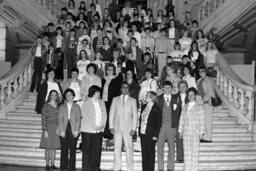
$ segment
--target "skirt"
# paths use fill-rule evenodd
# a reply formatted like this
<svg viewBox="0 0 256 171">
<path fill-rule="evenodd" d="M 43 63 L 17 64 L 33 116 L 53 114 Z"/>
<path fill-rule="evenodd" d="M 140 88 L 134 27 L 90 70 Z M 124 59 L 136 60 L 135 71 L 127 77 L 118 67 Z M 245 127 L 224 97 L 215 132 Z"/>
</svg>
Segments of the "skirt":
<svg viewBox="0 0 256 171">
<path fill-rule="evenodd" d="M 48 138 L 44 138 L 46 137 L 44 135 L 45 131 L 42 132 L 41 138 L 40 145 L 39 147 L 43 149 L 60 149 L 61 145 L 60 140 L 60 138 L 58 134 L 56 134 L 56 132 L 58 125 L 54 123 L 48 123 L 47 127 L 48 131 L 47 129 L 48 134 Z"/>
</svg>

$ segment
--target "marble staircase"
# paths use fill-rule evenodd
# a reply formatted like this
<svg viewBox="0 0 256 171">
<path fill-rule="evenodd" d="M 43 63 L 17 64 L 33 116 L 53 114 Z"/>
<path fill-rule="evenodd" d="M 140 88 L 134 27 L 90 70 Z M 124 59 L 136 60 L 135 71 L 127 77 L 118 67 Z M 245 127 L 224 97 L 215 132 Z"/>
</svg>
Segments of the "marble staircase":
<svg viewBox="0 0 256 171">
<path fill-rule="evenodd" d="M 202 143 L 200 147 L 200 170 L 243 170 L 256 169 L 256 143 L 252 139 L 252 133 L 249 133 L 246 125 L 238 124 L 237 119 L 229 115 L 229 110 L 219 107 L 214 109 L 213 120 L 213 143 Z M 23 99 L 17 104 L 15 109 L 6 113 L 6 119 L 0 120 L 0 163 L 5 164 L 20 165 L 44 167 L 45 165 L 44 154 L 44 150 L 38 148 L 41 135 L 41 117 L 35 113 L 34 109 L 35 107 L 36 93 L 28 93 L 27 97 Z M 101 168 L 104 170 L 113 170 L 113 151 L 103 151 L 102 156 Z M 134 152 L 134 167 L 136 171 L 141 171 L 141 152 Z M 77 153 L 77 168 L 81 168 L 81 153 Z M 177 171 L 182 170 L 184 164 L 176 164 L 175 166 Z M 60 151 L 58 149 L 57 156 L 56 165 L 59 166 Z M 125 153 L 122 154 L 123 165 L 123 169 L 126 169 L 125 160 Z M 165 161 L 167 158 L 167 145 L 165 151 Z"/>
</svg>

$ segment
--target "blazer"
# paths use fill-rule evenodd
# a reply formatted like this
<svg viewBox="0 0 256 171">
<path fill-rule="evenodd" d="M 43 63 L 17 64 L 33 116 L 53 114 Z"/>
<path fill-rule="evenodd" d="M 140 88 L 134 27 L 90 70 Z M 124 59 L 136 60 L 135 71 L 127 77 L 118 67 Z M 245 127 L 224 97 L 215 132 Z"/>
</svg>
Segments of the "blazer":
<svg viewBox="0 0 256 171">
<path fill-rule="evenodd" d="M 138 111 L 137 110 L 136 99 L 133 98 L 129 96 L 127 99 L 123 109 L 122 105 L 123 107 L 121 96 L 118 96 L 113 99 L 110 110 L 109 123 L 109 127 L 110 129 L 114 127 L 115 131 L 119 131 L 130 132 L 131 130 L 135 130 L 136 131 L 138 117 L 137 116 Z M 124 115 L 123 113 L 124 111 Z"/>
<path fill-rule="evenodd" d="M 94 133 L 95 133 L 96 129 L 95 128 L 97 127 L 95 122 L 96 120 L 95 115 L 96 117 L 94 105 L 91 98 L 87 98 L 89 99 L 85 100 L 81 108 L 82 117 L 81 122 L 81 132 Z M 98 126 L 102 128 L 101 132 L 102 131 L 103 131 L 105 127 L 107 118 L 107 116 L 105 104 L 102 100 L 99 100 L 99 104 L 102 112 L 102 119 L 101 126 Z"/>
<path fill-rule="evenodd" d="M 182 102 L 180 98 L 180 95 L 178 94 L 174 94 L 176 95 L 171 95 L 170 108 L 171 106 L 171 113 L 172 117 L 171 118 L 171 124 L 172 128 L 178 128 L 179 125 L 179 121 L 182 108 Z M 157 97 L 157 101 L 156 103 L 160 109 L 163 109 L 164 106 L 163 106 L 165 102 L 164 94 L 161 95 Z M 173 107 L 176 106 L 176 109 Z"/>
<path fill-rule="evenodd" d="M 58 67 L 59 63 L 59 57 L 57 53 L 53 52 L 52 51 L 51 58 L 51 63 L 50 67 L 54 68 L 55 69 Z M 43 63 L 44 67 L 47 66 L 47 62 L 48 62 L 50 57 L 50 53 L 48 50 L 43 56 Z"/>
<path fill-rule="evenodd" d="M 140 47 L 136 46 L 136 61 L 135 59 L 136 63 L 136 66 L 139 67 L 141 65 L 142 61 L 142 51 L 138 48 Z M 131 47 L 130 46 L 127 50 L 127 52 L 133 52 Z"/>
<path fill-rule="evenodd" d="M 156 137 L 158 138 L 160 130 L 162 123 L 162 110 L 158 107 L 156 103 L 154 103 L 154 105 L 152 107 L 148 117 L 147 122 L 145 136 L 150 139 L 154 138 L 152 137 Z M 141 136 L 140 130 L 141 128 L 141 116 L 140 114 L 139 127 L 139 132 Z M 146 104 L 142 106 L 141 114 L 143 112 L 146 106 Z"/>
<path fill-rule="evenodd" d="M 44 81 L 40 86 L 37 96 L 36 105 L 35 111 L 39 114 L 41 114 L 41 110 L 43 106 L 45 103 L 45 99 L 47 95 L 48 86 L 47 81 Z M 63 94 L 62 89 L 59 83 L 57 82 L 56 82 L 58 85 L 59 89 L 62 95 L 62 92 Z"/>
<path fill-rule="evenodd" d="M 80 106 L 77 104 L 73 102 L 72 107 L 71 105 L 70 118 L 70 122 L 73 136 L 76 130 L 79 134 L 80 129 L 81 115 L 81 113 Z M 60 106 L 58 116 L 59 126 L 56 131 L 57 134 L 60 135 L 61 135 L 61 132 L 66 132 L 66 128 L 68 123 L 68 109 L 67 102 L 64 103 L 64 104 Z"/>
<path fill-rule="evenodd" d="M 184 132 L 187 131 L 185 132 L 189 131 L 190 133 L 197 134 L 201 134 L 201 135 L 205 133 L 205 116 L 203 106 L 197 103 L 188 111 L 188 105 L 188 104 L 185 105 L 182 111 L 180 120 L 179 124 L 179 128 L 178 131 L 180 135 L 184 136 Z M 188 126 L 188 129 L 185 128 Z M 187 115 L 187 114 L 188 112 L 190 113 Z M 190 115 L 190 117 L 188 117 L 188 115 Z M 189 124 L 186 123 L 189 122 Z"/>
<path fill-rule="evenodd" d="M 37 44 L 36 44 L 32 47 L 31 52 L 31 56 L 34 58 L 36 54 Z M 43 45 L 41 45 L 41 55 L 43 56 L 46 51 L 46 47 Z"/>
<path fill-rule="evenodd" d="M 213 86 L 213 84 L 211 78 L 210 78 L 206 76 L 202 83 L 202 86 L 205 93 L 205 96 L 203 97 L 202 98 L 204 102 L 208 102 L 206 101 L 211 100 L 211 97 L 215 97 L 216 96 L 215 94 L 215 90 Z M 197 86 L 198 84 L 201 80 L 203 78 L 200 78 L 197 83 Z M 200 92 L 199 93 L 200 95 Z"/>
</svg>

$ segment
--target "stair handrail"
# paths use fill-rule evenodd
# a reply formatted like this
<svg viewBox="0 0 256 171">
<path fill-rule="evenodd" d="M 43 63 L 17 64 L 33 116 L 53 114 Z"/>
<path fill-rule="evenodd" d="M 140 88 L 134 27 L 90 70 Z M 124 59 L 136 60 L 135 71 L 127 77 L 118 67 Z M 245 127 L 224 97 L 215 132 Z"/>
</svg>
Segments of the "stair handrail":
<svg viewBox="0 0 256 171">
<path fill-rule="evenodd" d="M 5 113 L 7 109 L 13 106 L 13 102 L 17 99 L 18 96 L 20 96 L 29 90 L 29 83 L 31 82 L 32 70 L 32 64 L 31 49 L 20 55 L 20 59 L 11 69 L 11 70 L 6 73 L 0 80 L 0 86 L 1 90 L 0 99 L 1 103 L 0 118 L 4 117 Z"/>
<path fill-rule="evenodd" d="M 40 5 L 44 6 L 47 10 L 51 12 L 51 14 L 56 16 L 56 18 L 59 18 L 60 14 L 60 12 L 61 8 L 66 6 L 66 4 L 60 0 L 36 0 Z"/>
<path fill-rule="evenodd" d="M 200 6 L 198 12 L 198 22 L 201 23 L 206 19 L 212 14 L 226 2 L 228 0 L 205 0 Z"/>
</svg>

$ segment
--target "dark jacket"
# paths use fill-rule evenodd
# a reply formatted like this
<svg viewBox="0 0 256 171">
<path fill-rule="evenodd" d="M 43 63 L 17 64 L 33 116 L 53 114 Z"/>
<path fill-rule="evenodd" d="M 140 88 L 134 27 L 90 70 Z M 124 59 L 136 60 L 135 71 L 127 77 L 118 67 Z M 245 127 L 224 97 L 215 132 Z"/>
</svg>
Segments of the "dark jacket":
<svg viewBox="0 0 256 171">
<path fill-rule="evenodd" d="M 174 94 L 176 95 L 171 95 L 171 103 L 170 101 L 171 112 L 172 118 L 171 116 L 172 121 L 171 119 L 171 124 L 172 128 L 178 128 L 179 124 L 180 115 L 181 115 L 182 106 L 182 102 L 180 98 L 180 95 L 178 94 Z M 163 109 L 164 106 L 163 106 L 165 102 L 164 94 L 161 95 L 157 97 L 157 102 L 156 102 L 159 108 Z M 176 105 L 176 109 L 174 109 L 174 105 Z"/>
<path fill-rule="evenodd" d="M 48 86 L 47 81 L 44 81 L 40 86 L 37 96 L 36 105 L 35 111 L 39 114 L 41 114 L 41 112 L 42 108 L 45 103 L 45 100 L 47 93 Z M 59 87 L 60 92 L 62 93 L 62 89 L 59 83 L 57 83 Z"/>
<path fill-rule="evenodd" d="M 162 110 L 158 107 L 156 103 L 154 103 L 154 105 L 152 107 L 148 117 L 147 124 L 146 128 L 145 135 L 147 138 L 152 139 L 153 137 L 157 137 L 158 138 L 160 130 L 162 123 Z M 139 132 L 140 134 L 141 124 L 141 116 L 140 114 L 139 127 Z M 147 105 L 142 105 L 142 109 L 141 111 L 143 112 L 146 106 Z"/>
</svg>

